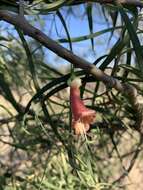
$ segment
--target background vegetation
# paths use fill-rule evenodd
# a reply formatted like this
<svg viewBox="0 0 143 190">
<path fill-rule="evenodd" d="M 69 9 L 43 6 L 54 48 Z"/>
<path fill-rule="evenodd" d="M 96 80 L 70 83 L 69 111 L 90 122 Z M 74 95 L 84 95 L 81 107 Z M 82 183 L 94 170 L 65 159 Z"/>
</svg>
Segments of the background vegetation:
<svg viewBox="0 0 143 190">
<path fill-rule="evenodd" d="M 142 109 L 143 99 L 143 76 L 142 19 L 143 21 L 142 10 L 143 5 L 142 1 L 127 1 L 129 0 L 118 1 L 105 0 L 105 1 L 43 0 L 24 1 L 6 0 L 1 0 L 0 5 L 0 17 L 1 21 L 0 26 L 0 76 L 0 190 L 23 190 L 27 189 L 32 190 L 58 190 L 75 190 L 128 189 L 143 189 L 142 181 L 143 177 L 142 170 L 142 152 L 143 113 Z M 96 121 L 91 127 L 90 131 L 86 135 L 76 136 L 71 128 L 71 112 L 69 100 L 68 82 L 73 74 L 82 78 L 81 96 L 84 100 L 86 106 L 96 111 Z"/>
</svg>

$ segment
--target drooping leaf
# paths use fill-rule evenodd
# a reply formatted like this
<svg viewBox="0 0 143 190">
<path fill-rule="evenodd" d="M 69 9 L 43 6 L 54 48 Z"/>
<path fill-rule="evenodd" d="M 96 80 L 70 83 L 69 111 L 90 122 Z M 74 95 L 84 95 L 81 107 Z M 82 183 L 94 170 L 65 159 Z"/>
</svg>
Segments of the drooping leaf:
<svg viewBox="0 0 143 190">
<path fill-rule="evenodd" d="M 87 12 L 88 23 L 89 27 L 90 35 L 94 34 L 93 33 L 93 22 L 92 13 L 93 7 L 91 3 L 88 3 L 87 6 L 86 10 Z M 95 39 L 91 38 L 91 43 L 93 51 L 94 49 L 94 40 Z"/>
<path fill-rule="evenodd" d="M 137 60 L 138 66 L 143 76 L 143 49 L 140 43 L 139 38 L 137 35 L 137 34 L 136 30 L 134 26 L 130 20 L 129 16 L 127 14 L 124 10 L 120 4 L 119 6 L 119 10 L 123 20 L 124 20 L 125 24 L 126 27 L 128 32 L 133 45 Z"/>
<path fill-rule="evenodd" d="M 60 12 L 61 11 L 57 11 L 57 14 L 59 18 L 60 19 L 63 26 L 67 35 L 67 37 L 69 44 L 70 49 L 72 52 L 72 44 L 70 34 L 67 26 L 65 20 Z"/>
</svg>

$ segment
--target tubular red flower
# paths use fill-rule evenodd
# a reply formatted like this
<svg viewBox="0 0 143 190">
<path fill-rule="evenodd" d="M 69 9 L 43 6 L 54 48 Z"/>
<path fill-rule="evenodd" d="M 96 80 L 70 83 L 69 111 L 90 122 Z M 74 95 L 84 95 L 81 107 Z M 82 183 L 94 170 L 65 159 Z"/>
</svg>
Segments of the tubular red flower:
<svg viewBox="0 0 143 190">
<path fill-rule="evenodd" d="M 86 133 L 89 129 L 91 124 L 94 122 L 95 118 L 95 111 L 90 109 L 86 108 L 83 102 L 80 98 L 80 92 L 79 88 L 81 85 L 81 80 L 79 78 L 75 78 L 71 83 L 70 88 L 70 99 L 72 114 L 73 118 L 72 127 L 74 128 L 75 132 L 75 134 L 79 135 L 80 134 Z"/>
</svg>

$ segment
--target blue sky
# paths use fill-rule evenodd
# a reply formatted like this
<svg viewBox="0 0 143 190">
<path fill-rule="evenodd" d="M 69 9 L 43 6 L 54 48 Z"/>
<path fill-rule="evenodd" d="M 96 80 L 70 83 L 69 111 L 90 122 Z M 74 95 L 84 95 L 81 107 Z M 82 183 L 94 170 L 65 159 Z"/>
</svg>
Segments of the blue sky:
<svg viewBox="0 0 143 190">
<path fill-rule="evenodd" d="M 106 33 L 94 39 L 95 46 L 95 50 L 93 51 L 91 47 L 91 41 L 89 40 L 73 43 L 73 52 L 79 56 L 80 56 L 86 59 L 90 62 L 94 62 L 97 58 L 107 53 L 118 38 L 113 37 L 109 44 L 108 45 L 109 36 L 110 38 L 110 33 Z M 84 6 L 77 6 L 74 11 L 73 15 L 69 14 L 65 11 L 65 9 L 60 10 L 65 20 L 68 27 L 71 38 L 90 34 L 89 30 L 88 21 L 86 16 L 84 13 L 85 9 Z M 60 38 L 65 38 L 66 36 L 65 30 L 61 22 L 57 16 L 53 13 L 46 16 L 41 16 L 42 19 L 44 19 L 44 22 L 36 22 L 37 18 L 35 16 L 35 21 L 31 23 L 33 24 L 33 25 L 40 29 L 50 37 L 56 40 Z M 101 12 L 98 8 L 94 8 L 93 13 L 94 25 L 94 31 L 92 32 L 96 32 L 112 26 L 106 22 L 104 17 Z M 69 63 L 61 58 L 59 58 L 53 53 L 45 48 L 44 47 L 45 55 L 45 61 L 46 63 L 56 67 L 59 66 L 59 67 L 69 65 Z M 13 26 L 8 25 L 8 26 L 14 36 L 15 35 L 17 38 L 17 33 L 13 30 Z M 69 44 L 67 43 L 62 43 L 61 45 L 69 49 Z M 2 22 L 0 24 L 4 29 L 7 25 Z M 5 32 L 2 32 L 2 28 L 1 27 L 1 34 L 6 36 Z M 27 39 L 29 39 L 28 36 Z"/>
<path fill-rule="evenodd" d="M 81 42 L 77 42 L 73 43 L 73 52 L 78 55 L 85 58 L 86 59 L 92 63 L 93 62 L 99 57 L 107 53 L 110 49 L 113 44 L 117 39 L 117 37 L 112 37 L 112 39 L 108 45 L 110 34 L 111 33 L 106 33 L 94 39 L 95 46 L 95 50 L 93 52 L 91 46 L 91 42 L 90 40 L 86 40 Z M 64 17 L 69 30 L 70 36 L 71 38 L 90 34 L 89 30 L 88 21 L 86 15 L 82 16 L 83 14 L 83 7 L 81 6 L 78 10 L 79 17 L 69 16 L 66 15 L 64 11 L 60 11 Z M 63 26 L 61 22 L 58 17 L 52 14 L 43 18 L 46 19 L 46 27 L 44 27 L 44 32 L 54 39 L 65 38 L 66 38 L 66 34 Z M 112 26 L 108 25 L 104 18 L 100 13 L 96 11 L 97 9 L 93 9 L 95 11 L 93 15 L 97 20 L 94 21 L 94 32 L 96 32 Z M 49 58 L 49 59 L 54 66 L 57 66 L 57 60 L 54 64 L 55 55 L 49 51 L 47 49 L 46 51 Z M 63 64 L 67 64 L 66 60 L 60 59 L 59 60 L 59 65 Z M 62 47 L 63 46 L 69 49 L 69 44 L 67 43 L 62 43 Z M 52 23 L 53 19 L 55 19 L 55 23 L 53 25 Z M 57 33 L 58 30 L 58 35 Z"/>
</svg>

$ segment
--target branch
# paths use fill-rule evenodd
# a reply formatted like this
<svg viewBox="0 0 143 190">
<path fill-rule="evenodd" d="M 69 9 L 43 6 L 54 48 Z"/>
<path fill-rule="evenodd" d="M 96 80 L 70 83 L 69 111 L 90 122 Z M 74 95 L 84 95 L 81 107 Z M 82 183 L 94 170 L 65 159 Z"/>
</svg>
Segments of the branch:
<svg viewBox="0 0 143 190">
<path fill-rule="evenodd" d="M 81 4 L 87 2 L 87 3 L 90 2 L 98 3 L 103 4 L 114 4 L 116 2 L 122 4 L 124 6 L 125 5 L 129 6 L 133 6 L 143 8 L 143 3 L 139 0 L 81 0 L 73 2 L 74 5 L 79 4 Z"/>
<path fill-rule="evenodd" d="M 21 17 L 15 14 L 9 13 L 11 12 L 1 10 L 0 13 L 0 20 L 3 20 L 17 27 L 23 31 L 25 35 L 27 35 L 33 38 L 41 43 L 41 44 L 49 49 L 59 56 L 73 64 L 74 66 L 82 69 L 96 77 L 97 79 L 101 81 L 106 85 L 116 89 L 118 91 L 128 96 L 134 110 L 137 117 L 137 128 L 143 128 L 143 112 L 141 109 L 140 103 L 138 101 L 136 88 L 128 84 L 124 83 L 122 83 L 118 80 L 110 76 L 109 76 L 89 62 L 77 56 L 67 49 L 63 47 L 55 41 L 50 38 L 41 31 L 38 29 L 29 24 L 24 17 Z"/>
<path fill-rule="evenodd" d="M 142 8 L 143 7 L 143 3 L 139 0 L 96 0 L 96 2 L 103 4 L 110 4 L 108 3 L 113 4 L 116 2 L 117 2 L 123 5 L 129 5 L 136 6 Z"/>
</svg>

